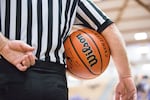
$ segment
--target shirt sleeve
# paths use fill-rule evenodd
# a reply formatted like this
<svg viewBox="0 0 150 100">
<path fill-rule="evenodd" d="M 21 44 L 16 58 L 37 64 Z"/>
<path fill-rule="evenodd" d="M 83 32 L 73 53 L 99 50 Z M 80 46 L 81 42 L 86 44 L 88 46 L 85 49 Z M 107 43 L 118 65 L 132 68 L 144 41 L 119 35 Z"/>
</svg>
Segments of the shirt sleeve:
<svg viewBox="0 0 150 100">
<path fill-rule="evenodd" d="M 90 28 L 95 30 L 99 32 L 100 33 L 108 26 L 113 23 L 107 15 L 98 7 L 90 0 L 80 0 L 78 4 L 77 12 L 76 14 L 75 23 L 73 24 L 78 25 L 82 25 L 82 26 Z"/>
</svg>

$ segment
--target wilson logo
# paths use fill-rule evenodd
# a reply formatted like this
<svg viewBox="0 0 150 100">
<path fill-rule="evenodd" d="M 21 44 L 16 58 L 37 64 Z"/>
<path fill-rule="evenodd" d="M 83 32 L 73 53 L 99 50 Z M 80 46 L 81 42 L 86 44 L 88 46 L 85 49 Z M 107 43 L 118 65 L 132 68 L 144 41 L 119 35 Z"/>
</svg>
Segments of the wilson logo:
<svg viewBox="0 0 150 100">
<path fill-rule="evenodd" d="M 97 59 L 95 55 L 93 54 L 93 50 L 92 49 L 89 45 L 85 38 L 80 34 L 76 36 L 82 45 L 82 51 L 85 55 L 91 67 L 97 63 Z"/>
</svg>

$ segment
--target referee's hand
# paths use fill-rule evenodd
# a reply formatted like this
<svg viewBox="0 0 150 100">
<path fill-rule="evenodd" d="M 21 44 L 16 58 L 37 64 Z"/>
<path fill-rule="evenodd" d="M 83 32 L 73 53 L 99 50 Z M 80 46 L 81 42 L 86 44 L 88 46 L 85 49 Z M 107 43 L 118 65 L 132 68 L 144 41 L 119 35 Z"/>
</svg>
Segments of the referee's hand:
<svg viewBox="0 0 150 100">
<path fill-rule="evenodd" d="M 17 66 L 15 67 L 21 71 L 26 71 L 30 66 L 35 64 L 35 60 L 36 58 L 32 53 L 34 50 L 34 48 L 21 41 L 17 40 L 8 40 L 5 46 L 1 49 L 0 54 L 8 61 L 15 66 Z"/>
<path fill-rule="evenodd" d="M 130 76 L 122 79 L 120 79 L 120 81 L 117 86 L 116 89 L 116 94 L 115 92 L 116 96 L 115 94 L 115 100 L 137 100 L 137 92 L 134 82 L 133 78 Z"/>
</svg>

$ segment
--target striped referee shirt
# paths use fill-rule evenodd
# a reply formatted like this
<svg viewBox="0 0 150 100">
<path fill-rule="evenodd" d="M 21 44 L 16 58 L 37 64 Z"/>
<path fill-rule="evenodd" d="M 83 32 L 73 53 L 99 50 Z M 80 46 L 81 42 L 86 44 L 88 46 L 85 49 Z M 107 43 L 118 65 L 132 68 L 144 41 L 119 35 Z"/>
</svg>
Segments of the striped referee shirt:
<svg viewBox="0 0 150 100">
<path fill-rule="evenodd" d="M 11 40 L 21 40 L 34 47 L 35 49 L 34 53 L 38 59 L 64 64 L 65 59 L 64 54 L 64 48 L 63 43 L 65 39 L 71 31 L 73 25 L 83 25 L 84 27 L 88 27 L 94 29 L 99 32 L 102 32 L 106 27 L 112 23 L 112 22 L 92 1 L 88 0 L 0 0 L 0 16 L 1 24 L 0 28 L 2 33 L 8 38 Z"/>
</svg>

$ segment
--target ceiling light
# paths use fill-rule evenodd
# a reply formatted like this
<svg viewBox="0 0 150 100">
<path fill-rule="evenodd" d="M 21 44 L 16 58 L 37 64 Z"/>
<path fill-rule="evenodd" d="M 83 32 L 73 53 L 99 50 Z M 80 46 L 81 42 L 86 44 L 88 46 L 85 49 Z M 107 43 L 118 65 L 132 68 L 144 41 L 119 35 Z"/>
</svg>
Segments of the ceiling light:
<svg viewBox="0 0 150 100">
<path fill-rule="evenodd" d="M 150 71 L 150 64 L 144 64 L 142 67 L 143 71 L 144 70 Z"/>
<path fill-rule="evenodd" d="M 141 54 L 145 54 L 149 53 L 149 47 L 147 46 L 144 46 L 137 48 L 137 52 Z"/>
<path fill-rule="evenodd" d="M 138 33 L 134 34 L 135 41 L 136 40 L 143 40 L 147 39 L 148 35 L 147 37 L 147 33 L 143 32 Z"/>
</svg>

